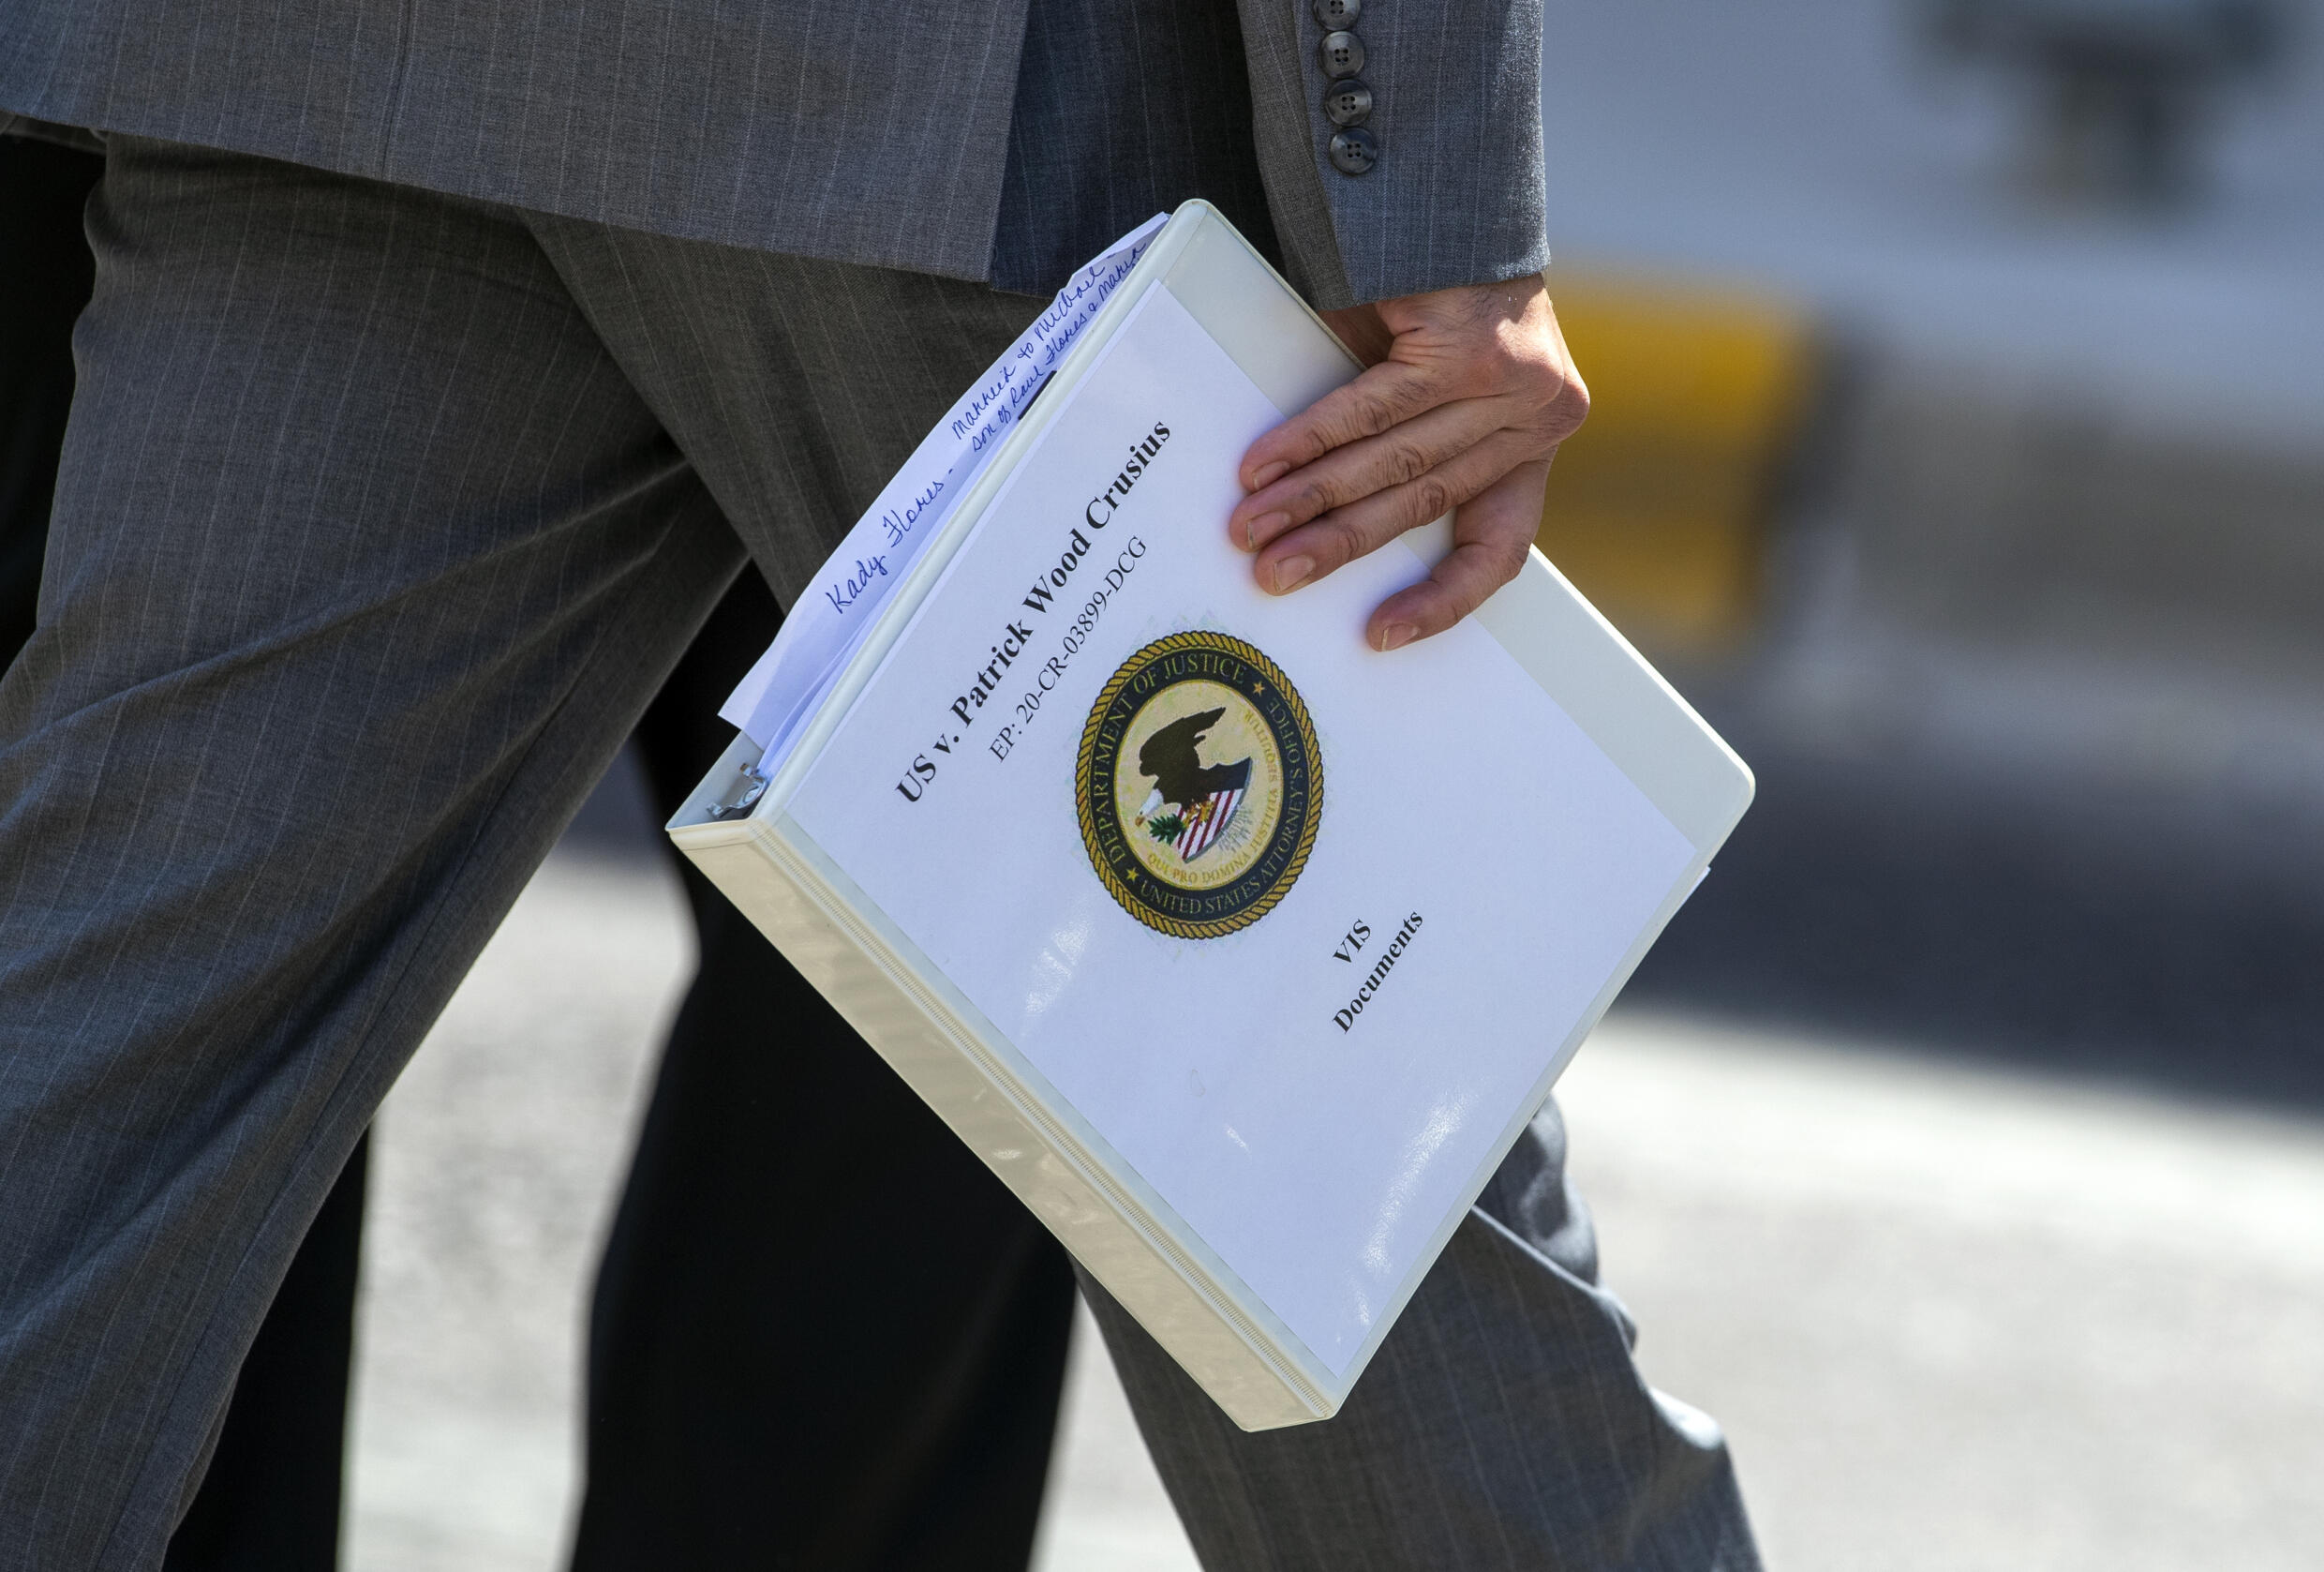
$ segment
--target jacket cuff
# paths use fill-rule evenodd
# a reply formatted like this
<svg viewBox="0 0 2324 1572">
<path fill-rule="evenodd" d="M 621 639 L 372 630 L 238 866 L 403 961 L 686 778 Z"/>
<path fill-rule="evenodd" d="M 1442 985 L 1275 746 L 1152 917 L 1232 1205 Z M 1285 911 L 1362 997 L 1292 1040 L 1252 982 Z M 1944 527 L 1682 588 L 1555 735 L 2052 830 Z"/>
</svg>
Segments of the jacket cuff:
<svg viewBox="0 0 2324 1572">
<path fill-rule="evenodd" d="M 1343 173 L 1331 157 L 1336 127 L 1324 112 L 1325 94 L 1336 84 L 1320 57 L 1330 0 L 1239 0 L 1251 79 L 1255 138 L 1269 203 L 1290 280 L 1318 308 L 1329 309 L 1459 285 L 1493 282 L 1541 271 L 1548 265 L 1541 108 L 1542 0 L 1363 0 L 1343 28 L 1360 40 L 1363 59 L 1354 77 L 1370 89 L 1370 112 L 1356 128 L 1372 142 L 1370 168 Z"/>
</svg>

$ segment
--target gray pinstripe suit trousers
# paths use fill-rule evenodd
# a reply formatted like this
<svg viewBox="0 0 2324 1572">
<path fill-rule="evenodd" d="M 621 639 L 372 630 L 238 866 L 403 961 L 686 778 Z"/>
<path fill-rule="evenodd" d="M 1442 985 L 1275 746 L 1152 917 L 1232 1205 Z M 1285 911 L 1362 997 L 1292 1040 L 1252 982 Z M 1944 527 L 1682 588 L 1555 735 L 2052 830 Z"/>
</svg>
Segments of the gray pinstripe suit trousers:
<svg viewBox="0 0 2324 1572">
<path fill-rule="evenodd" d="M 212 1444 L 240 1358 L 299 1239 L 383 1092 L 748 551 L 787 597 L 946 403 L 1037 305 L 955 281 L 663 238 L 234 155 L 116 137 L 91 217 L 98 287 L 75 339 L 81 368 L 36 636 L 0 687 L 0 1567 L 152 1569 Z M 1757 1565 L 1722 1441 L 1708 1420 L 1647 1390 L 1630 1359 L 1626 1316 L 1601 1289 L 1552 1114 L 1521 1146 L 1444 1257 L 1339 1419 L 1282 1433 L 1241 1435 L 1101 1294 L 1099 1313 L 1157 1460 L 1207 1566 L 1289 1569 L 1749 1568 Z"/>
</svg>

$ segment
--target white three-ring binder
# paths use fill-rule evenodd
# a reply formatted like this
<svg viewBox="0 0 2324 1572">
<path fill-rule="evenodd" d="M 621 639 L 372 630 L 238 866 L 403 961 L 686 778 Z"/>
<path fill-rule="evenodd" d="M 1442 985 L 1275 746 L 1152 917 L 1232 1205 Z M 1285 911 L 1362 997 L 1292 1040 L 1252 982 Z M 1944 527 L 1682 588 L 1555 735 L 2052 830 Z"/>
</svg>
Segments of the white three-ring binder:
<svg viewBox="0 0 2324 1572">
<path fill-rule="evenodd" d="M 916 552 L 833 562 L 826 617 L 872 605 L 814 679 L 754 702 L 783 720 L 772 751 L 743 735 L 668 829 L 678 844 L 1241 1426 L 1268 1429 L 1332 1415 L 1493 1170 L 1748 804 L 1750 774 L 1706 724 L 1541 557 L 1452 632 L 1383 655 L 1363 643 L 1366 615 L 1449 543 L 1441 521 L 1285 598 L 1262 595 L 1225 532 L 1240 455 L 1259 433 L 1358 372 L 1343 347 L 1214 209 L 1190 202 L 1141 244 L 1036 398 L 1011 417 Z"/>
</svg>

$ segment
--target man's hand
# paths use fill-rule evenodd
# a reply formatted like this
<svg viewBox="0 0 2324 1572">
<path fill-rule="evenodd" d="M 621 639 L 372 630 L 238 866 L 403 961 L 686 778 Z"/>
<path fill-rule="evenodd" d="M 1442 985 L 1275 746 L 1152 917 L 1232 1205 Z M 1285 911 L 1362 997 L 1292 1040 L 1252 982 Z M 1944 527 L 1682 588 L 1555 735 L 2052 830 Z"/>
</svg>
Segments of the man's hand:
<svg viewBox="0 0 2324 1572">
<path fill-rule="evenodd" d="M 1558 329 L 1542 277 L 1537 275 L 1498 284 L 1451 289 L 1326 314 L 1334 330 L 1371 365 L 1359 377 L 1259 440 L 1244 457 L 1239 477 L 1249 494 L 1229 517 L 1229 530 L 1236 545 L 1256 553 L 1255 575 L 1263 590 L 1284 594 L 1453 509 L 1455 546 L 1426 580 L 1393 595 L 1374 611 L 1366 634 L 1374 648 L 1387 651 L 1450 627 L 1516 574 L 1538 530 L 1546 478 L 1556 448 L 1582 424 L 1588 397 Z"/>
</svg>

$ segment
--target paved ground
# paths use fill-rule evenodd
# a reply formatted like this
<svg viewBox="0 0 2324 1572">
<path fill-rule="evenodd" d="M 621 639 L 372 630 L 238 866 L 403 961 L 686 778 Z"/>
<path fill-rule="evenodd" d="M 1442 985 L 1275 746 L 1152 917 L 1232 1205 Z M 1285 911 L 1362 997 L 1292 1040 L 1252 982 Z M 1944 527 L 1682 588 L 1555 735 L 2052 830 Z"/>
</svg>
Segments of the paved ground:
<svg viewBox="0 0 2324 1572">
<path fill-rule="evenodd" d="M 1785 1572 L 1947 1569 L 2070 1572 L 2230 1566 L 2248 1572 L 2313 1567 L 2324 1517 L 2324 1125 L 1655 1013 L 1610 1021 L 1567 1081 L 1578 1170 L 1600 1212 L 1608 1270 L 1646 1326 L 1642 1355 L 1656 1381 L 1721 1415 L 1735 1437 L 1772 1564 Z M 645 1060 L 687 959 L 676 894 L 651 863 L 563 854 L 550 862 L 381 1115 L 366 1269 L 350 1533 L 355 1572 L 514 1572 L 559 1565 L 573 1485 L 572 1415 L 583 1280 L 619 1169 Z M 1043 1559 L 1044 1572 L 1181 1572 L 1193 1565 L 1108 1372 L 1081 1343 Z"/>
</svg>

